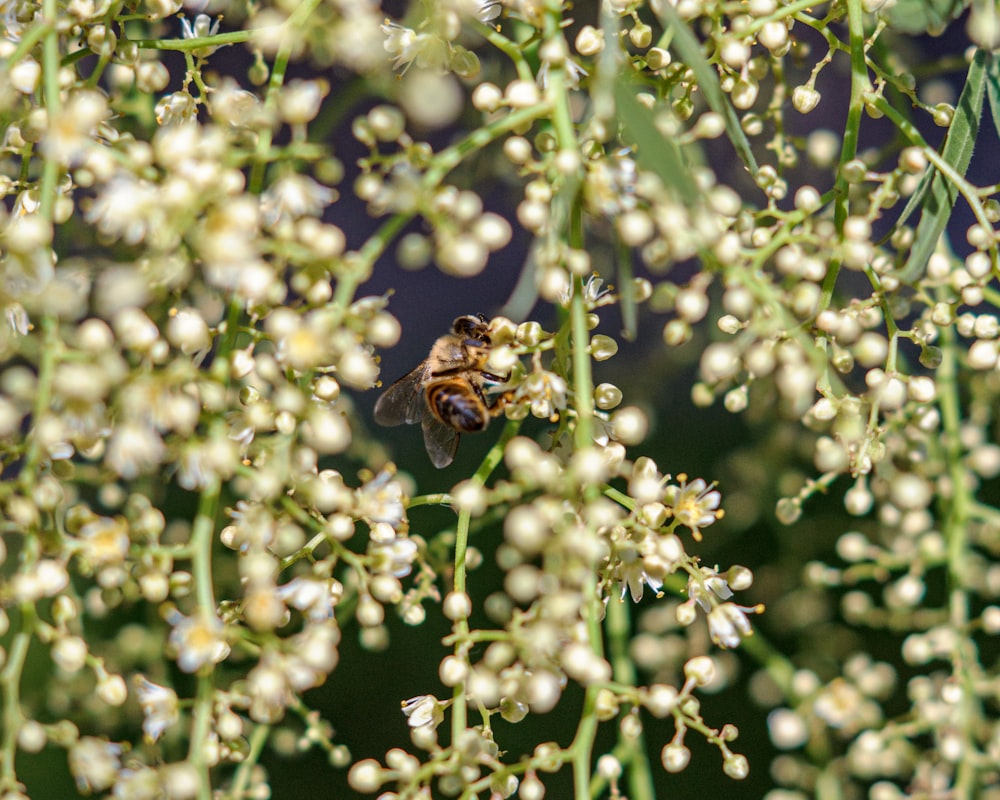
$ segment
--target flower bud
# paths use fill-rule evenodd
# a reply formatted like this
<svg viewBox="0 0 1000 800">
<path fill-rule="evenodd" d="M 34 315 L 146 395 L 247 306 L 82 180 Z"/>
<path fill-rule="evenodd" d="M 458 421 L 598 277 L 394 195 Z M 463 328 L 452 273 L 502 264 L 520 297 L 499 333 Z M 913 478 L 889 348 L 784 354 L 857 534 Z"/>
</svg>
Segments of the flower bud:
<svg viewBox="0 0 1000 800">
<path fill-rule="evenodd" d="M 716 671 L 715 662 L 709 656 L 698 656 L 688 660 L 684 666 L 684 674 L 687 679 L 693 681 L 696 686 L 705 686 L 711 683 L 714 679 L 716 675 Z"/>
<path fill-rule="evenodd" d="M 590 351 L 593 358 L 597 361 L 604 361 L 609 359 L 615 355 L 618 351 L 618 345 L 616 341 L 609 336 L 598 334 L 592 337 L 590 344 Z"/>
<path fill-rule="evenodd" d="M 603 50 L 605 45 L 603 32 L 590 25 L 586 25 L 578 32 L 575 42 L 575 48 L 579 54 L 587 57 L 595 55 Z"/>
<path fill-rule="evenodd" d="M 663 747 L 661 754 L 661 761 L 665 770 L 671 773 L 677 773 L 683 771 L 687 766 L 690 761 L 691 753 L 689 749 L 682 744 L 676 743 L 671 743 Z"/>
<path fill-rule="evenodd" d="M 820 93 L 810 86 L 804 85 L 796 87 L 792 93 L 792 103 L 794 108 L 800 113 L 807 114 L 814 110 L 818 105 L 821 98 Z"/>
<path fill-rule="evenodd" d="M 382 784 L 384 774 L 381 765 L 374 759 L 365 759 L 354 764 L 348 774 L 348 784 L 356 791 L 367 794 L 377 791 Z"/>
</svg>

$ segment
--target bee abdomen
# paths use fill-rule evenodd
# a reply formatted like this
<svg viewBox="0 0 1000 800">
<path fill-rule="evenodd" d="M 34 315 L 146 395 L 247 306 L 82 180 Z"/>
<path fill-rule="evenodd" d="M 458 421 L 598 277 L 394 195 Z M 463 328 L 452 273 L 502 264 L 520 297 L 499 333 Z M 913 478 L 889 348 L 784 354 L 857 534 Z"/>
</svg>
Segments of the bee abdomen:
<svg viewBox="0 0 1000 800">
<path fill-rule="evenodd" d="M 484 430 L 489 422 L 488 414 L 483 402 L 467 384 L 459 382 L 454 383 L 442 383 L 429 387 L 427 391 L 427 401 L 433 413 L 441 422 L 458 431 L 469 433 Z"/>
</svg>

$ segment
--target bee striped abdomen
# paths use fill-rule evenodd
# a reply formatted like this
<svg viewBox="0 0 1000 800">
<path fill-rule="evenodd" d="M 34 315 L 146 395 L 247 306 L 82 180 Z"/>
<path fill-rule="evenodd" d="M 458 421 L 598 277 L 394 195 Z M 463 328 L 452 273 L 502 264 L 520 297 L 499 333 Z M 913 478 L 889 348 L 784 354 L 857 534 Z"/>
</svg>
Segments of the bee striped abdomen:
<svg viewBox="0 0 1000 800">
<path fill-rule="evenodd" d="M 483 431 L 506 403 L 499 398 L 490 403 L 484 393 L 507 381 L 509 376 L 485 371 L 492 346 L 489 322 L 480 315 L 465 315 L 453 321 L 452 332 L 436 340 L 427 358 L 412 371 L 388 387 L 375 404 L 374 415 L 376 422 L 383 425 L 421 424 L 425 446 L 432 463 L 440 469 L 452 463 L 461 435 Z"/>
<path fill-rule="evenodd" d="M 441 422 L 457 431 L 467 433 L 477 432 L 485 429 L 489 421 L 488 412 L 482 400 L 469 386 L 467 382 L 457 380 L 441 382 L 428 387 L 426 397 L 432 412 Z"/>
</svg>

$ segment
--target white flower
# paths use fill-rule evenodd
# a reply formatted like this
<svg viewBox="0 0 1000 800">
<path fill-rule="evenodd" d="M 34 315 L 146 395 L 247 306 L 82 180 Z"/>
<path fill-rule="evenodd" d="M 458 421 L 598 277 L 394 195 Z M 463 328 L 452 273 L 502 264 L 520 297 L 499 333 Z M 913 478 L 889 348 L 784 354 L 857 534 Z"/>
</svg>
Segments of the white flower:
<svg viewBox="0 0 1000 800">
<path fill-rule="evenodd" d="M 179 613 L 175 613 L 170 621 L 174 625 L 169 637 L 169 643 L 175 652 L 178 665 L 184 672 L 191 673 L 197 672 L 204 666 L 221 662 L 228 656 L 230 649 L 224 638 L 225 634 L 225 626 L 217 617 L 204 615 L 197 617 L 185 617 Z"/>
<path fill-rule="evenodd" d="M 306 124 L 316 117 L 319 112 L 323 100 L 329 90 L 329 86 L 326 81 L 318 80 L 306 80 L 296 79 L 287 83 L 279 97 L 278 102 L 279 111 L 283 119 L 290 124 L 297 125 Z"/>
<path fill-rule="evenodd" d="M 411 728 L 436 727 L 444 720 L 444 705 L 432 695 L 423 695 L 411 698 L 401 703 L 402 710 L 408 720 L 408 724 Z"/>
<path fill-rule="evenodd" d="M 417 55 L 416 49 L 417 35 L 412 29 L 387 20 L 380 28 L 385 35 L 384 48 L 394 59 L 394 68 L 406 67 Z"/>
<path fill-rule="evenodd" d="M 689 576 L 687 591 L 690 603 L 696 603 L 706 612 L 710 636 L 715 644 L 723 648 L 733 648 L 738 646 L 743 638 L 752 635 L 753 631 L 748 618 L 749 614 L 758 614 L 764 611 L 764 604 L 748 607 L 726 601 L 734 595 L 726 579 L 717 574 L 715 570 L 702 566 L 700 575 Z"/>
<path fill-rule="evenodd" d="M 90 150 L 96 146 L 99 126 L 111 113 L 107 99 L 104 94 L 95 90 L 82 90 L 74 93 L 63 107 L 53 115 L 40 146 L 46 155 L 64 164 L 77 165 L 81 163 Z"/>
<path fill-rule="evenodd" d="M 121 768 L 114 786 L 112 796 L 117 800 L 151 800 L 162 796 L 161 789 L 162 777 L 155 769 L 143 766 L 138 766 L 134 768 Z"/>
<path fill-rule="evenodd" d="M 384 469 L 357 491 L 358 516 L 373 522 L 385 522 L 396 528 L 405 518 L 404 494 L 402 486 L 398 481 L 393 480 L 394 470 Z"/>
<path fill-rule="evenodd" d="M 396 538 L 388 543 L 370 543 L 368 553 L 372 560 L 371 568 L 373 572 L 389 573 L 396 577 L 404 577 L 412 572 L 412 566 L 418 554 L 418 547 L 414 540 L 406 538 Z"/>
<path fill-rule="evenodd" d="M 713 523 L 724 514 L 718 509 L 721 502 L 721 493 L 700 478 L 688 483 L 685 475 L 678 475 L 679 485 L 666 487 L 664 503 L 671 509 L 674 517 L 681 524 L 690 529 L 695 540 L 700 541 L 702 539 L 700 529 Z"/>
<path fill-rule="evenodd" d="M 405 73 L 414 62 L 420 68 L 441 71 L 449 61 L 449 44 L 438 36 L 427 33 L 416 33 L 413 29 L 388 21 L 380 27 L 386 37 L 383 47 L 390 55 L 393 61 L 393 67 Z"/>
<path fill-rule="evenodd" d="M 279 599 L 302 612 L 311 620 L 321 620 L 333 616 L 334 601 L 329 581 L 306 577 L 296 577 L 287 583 L 278 587 L 275 591 Z"/>
<path fill-rule="evenodd" d="M 119 564 L 123 562 L 128 553 L 130 542 L 124 520 L 107 517 L 97 517 L 80 528 L 79 539 L 83 558 L 90 565 L 101 567 Z"/>
<path fill-rule="evenodd" d="M 842 678 L 837 677 L 818 694 L 814 703 L 814 711 L 817 717 L 823 720 L 831 727 L 836 729 L 847 728 L 861 720 L 878 716 L 878 706 L 866 699 L 858 687 Z"/>
<path fill-rule="evenodd" d="M 642 599 L 644 591 L 643 585 L 648 584 L 658 597 L 662 595 L 663 580 L 652 576 L 645 571 L 642 559 L 637 557 L 630 563 L 622 567 L 622 585 L 621 600 L 625 597 L 626 591 L 630 593 L 633 602 L 638 602 Z"/>
<path fill-rule="evenodd" d="M 289 681 L 288 669 L 279 655 L 272 653 L 265 653 L 260 662 L 247 674 L 247 690 L 251 700 L 249 711 L 250 717 L 261 723 L 270 724 L 280 720 L 286 708 L 293 702 L 294 698 Z"/>
<path fill-rule="evenodd" d="M 159 465 L 164 456 L 166 449 L 161 437 L 154 427 L 148 423 L 127 420 L 123 420 L 114 426 L 104 459 L 108 467 L 127 480 L 132 480 L 142 473 L 150 471 Z"/>
<path fill-rule="evenodd" d="M 306 216 L 319 216 L 327 205 L 337 199 L 337 192 L 304 175 L 293 173 L 277 179 L 264 193 L 261 198 L 261 212 L 264 222 L 271 227 L 284 220 L 293 220 Z"/>
<path fill-rule="evenodd" d="M 18 336 L 23 336 L 27 335 L 30 329 L 30 319 L 23 305 L 17 302 L 13 302 L 5 307 L 5 317 L 13 335 Z"/>
<path fill-rule="evenodd" d="M 455 0 L 454 4 L 457 11 L 466 16 L 477 20 L 485 24 L 499 17 L 502 11 L 503 4 L 497 0 Z"/>
<path fill-rule="evenodd" d="M 231 476 L 240 462 L 240 457 L 236 443 L 226 438 L 217 437 L 206 441 L 195 441 L 185 447 L 181 454 L 178 465 L 177 482 L 182 488 L 192 491 L 204 488 L 219 480 L 224 480 Z"/>
<path fill-rule="evenodd" d="M 179 715 L 177 694 L 171 689 L 153 683 L 141 675 L 137 675 L 134 680 L 138 701 L 144 715 L 144 720 L 142 726 L 145 737 L 150 742 L 156 742 L 165 730 L 177 722 Z"/>
<path fill-rule="evenodd" d="M 537 370 L 528 375 L 517 388 L 514 398 L 514 403 L 528 401 L 531 414 L 537 418 L 550 419 L 557 418 L 559 411 L 566 408 L 568 387 L 565 379 L 555 373 L 544 370 Z"/>
<path fill-rule="evenodd" d="M 708 626 L 711 640 L 721 648 L 736 648 L 744 638 L 753 634 L 753 630 L 747 616 L 752 613 L 758 613 L 762 610 L 762 606 L 748 607 L 727 602 L 719 605 L 708 614 Z"/>
<path fill-rule="evenodd" d="M 17 14 L 20 8 L 20 4 L 14 0 L 0 0 L 0 37 L 9 41 L 16 42 L 20 41 L 24 25 L 17 18 Z M 36 17 L 40 13 L 36 11 L 35 13 Z"/>
<path fill-rule="evenodd" d="M 187 39 L 197 39 L 215 36 L 218 32 L 222 18 L 218 18 L 213 22 L 207 14 L 198 14 L 195 18 L 193 25 L 186 17 L 181 20 L 182 38 Z M 192 51 L 196 57 L 203 58 L 216 51 L 218 47 L 206 46 Z"/>
<path fill-rule="evenodd" d="M 229 515 L 234 524 L 231 538 L 227 542 L 227 546 L 237 549 L 242 553 L 254 550 L 261 550 L 271 547 L 277 535 L 277 524 L 268 507 L 259 503 L 241 500 L 236 503 L 235 507 L 229 510 Z"/>
<path fill-rule="evenodd" d="M 209 97 L 209 106 L 213 119 L 233 127 L 247 127 L 263 123 L 265 115 L 259 98 L 253 93 L 241 88 L 234 79 L 227 77 L 220 82 Z"/>
<path fill-rule="evenodd" d="M 477 17 L 483 24 L 499 17 L 502 10 L 502 3 L 491 0 L 474 0 L 479 8 L 477 13 Z"/>
<path fill-rule="evenodd" d="M 351 0 L 341 3 L 341 16 L 331 24 L 330 34 L 338 43 L 336 55 L 338 63 L 360 73 L 370 73 L 380 69 L 383 61 L 380 51 L 384 36 L 380 28 L 379 17 L 367 10 L 364 4 Z"/>
<path fill-rule="evenodd" d="M 611 299 L 598 303 L 599 299 L 610 296 L 610 288 L 603 288 L 604 280 L 594 273 L 585 282 L 581 293 L 586 307 L 591 308 L 606 305 Z M 559 296 L 558 301 L 561 305 L 568 308 L 574 294 L 574 287 L 571 282 Z"/>
<path fill-rule="evenodd" d="M 101 792 L 114 784 L 121 766 L 120 757 L 122 750 L 121 745 L 105 741 L 94 737 L 86 736 L 81 738 L 70 747 L 68 757 L 69 767 L 77 787 L 81 793 L 87 794 Z"/>
<path fill-rule="evenodd" d="M 718 603 L 718 599 L 727 600 L 733 596 L 733 592 L 729 586 L 727 581 L 710 569 L 703 567 L 701 580 L 696 576 L 689 577 L 687 591 L 689 599 L 695 601 L 708 614 Z"/>
<path fill-rule="evenodd" d="M 570 88 L 576 88 L 579 84 L 580 79 L 588 75 L 587 70 L 582 66 L 578 64 L 570 58 L 567 58 L 561 63 L 566 75 L 566 82 Z M 537 79 L 539 83 L 543 88 L 547 88 L 549 78 L 549 74 L 552 64 L 550 61 L 545 61 L 541 66 L 537 74 Z"/>
<path fill-rule="evenodd" d="M 86 212 L 85 219 L 96 226 L 100 233 L 114 240 L 121 239 L 131 246 L 142 242 L 153 228 L 166 224 L 166 217 L 158 189 L 155 185 L 130 173 L 120 172 L 110 179 Z"/>
<path fill-rule="evenodd" d="M 583 290 L 583 296 L 585 303 L 589 306 L 594 306 L 600 298 L 610 294 L 610 288 L 602 288 L 604 281 L 594 272 L 588 279 L 584 285 Z"/>
<path fill-rule="evenodd" d="M 197 103 L 187 91 L 178 91 L 163 97 L 155 105 L 154 112 L 157 123 L 163 127 L 174 123 L 185 123 L 195 121 L 197 116 Z"/>
<path fill-rule="evenodd" d="M 241 456 L 246 457 L 247 450 L 254 439 L 256 434 L 256 430 L 244 413 L 229 413 L 226 416 L 229 427 L 228 437 L 239 446 Z M 196 358 L 196 364 L 200 359 Z M 204 351 L 199 355 L 204 355 Z"/>
<path fill-rule="evenodd" d="M 328 674 L 338 664 L 339 656 L 336 646 L 340 640 L 340 631 L 331 624 L 317 624 L 307 625 L 303 632 L 290 639 L 290 652 L 285 658 L 284 669 L 291 687 L 296 692 L 303 692 L 321 685 Z"/>
</svg>

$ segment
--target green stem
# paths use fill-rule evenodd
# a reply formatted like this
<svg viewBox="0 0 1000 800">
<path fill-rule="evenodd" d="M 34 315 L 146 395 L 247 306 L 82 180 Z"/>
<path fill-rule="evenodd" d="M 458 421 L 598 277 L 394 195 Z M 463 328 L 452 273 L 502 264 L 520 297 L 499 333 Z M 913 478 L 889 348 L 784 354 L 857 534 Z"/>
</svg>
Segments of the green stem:
<svg viewBox="0 0 1000 800">
<path fill-rule="evenodd" d="M 582 711 L 574 740 L 569 749 L 572 757 L 572 768 L 574 784 L 574 800 L 590 800 L 592 752 L 598 726 L 596 711 L 596 702 L 600 687 L 591 685 L 587 687 Z"/>
<path fill-rule="evenodd" d="M 283 25 L 284 30 L 271 72 L 265 102 L 265 108 L 273 113 L 276 107 L 279 93 L 283 85 L 286 72 L 297 39 L 302 36 L 302 29 L 319 4 L 321 0 L 305 0 L 296 7 L 294 12 Z M 255 161 L 251 170 L 248 185 L 251 193 L 258 194 L 262 191 L 267 162 L 264 156 L 270 148 L 272 141 L 272 129 L 267 125 L 259 130 Z"/>
<path fill-rule="evenodd" d="M 250 29 L 230 32 L 203 37 L 174 39 L 149 39 L 127 40 L 141 49 L 164 50 L 188 52 L 211 47 L 218 47 L 251 41 L 256 34 L 265 29 Z"/>
<path fill-rule="evenodd" d="M 49 316 L 42 316 L 40 323 L 43 337 L 32 416 L 33 426 L 36 430 L 40 422 L 50 413 L 52 397 L 52 384 L 58 359 L 61 349 L 56 318 Z M 37 434 L 27 436 L 27 447 L 23 468 L 19 476 L 20 485 L 27 491 L 34 485 L 38 466 L 43 456 Z"/>
<path fill-rule="evenodd" d="M 835 186 L 838 195 L 835 204 L 834 217 L 837 230 L 841 231 L 849 213 L 849 189 L 844 172 L 845 165 L 856 158 L 861 120 L 863 115 L 865 94 L 871 87 L 865 59 L 864 11 L 861 0 L 847 0 L 851 71 L 851 90 L 846 124 L 840 158 L 840 169 Z M 819 309 L 829 308 L 841 264 L 840 259 L 832 260 L 823 284 Z"/>
<path fill-rule="evenodd" d="M 215 522 L 221 490 L 219 480 L 213 480 L 211 484 L 202 490 L 196 517 L 193 523 L 191 539 L 192 565 L 198 614 L 205 620 L 216 616 L 212 569 L 212 552 L 214 540 Z M 210 800 L 212 792 L 210 769 L 205 756 L 210 732 L 214 699 L 213 669 L 207 665 L 198 676 L 198 687 L 193 709 L 193 721 L 189 746 L 188 757 L 200 774 L 199 800 Z"/>
<path fill-rule="evenodd" d="M 199 774 L 198 800 L 211 800 L 212 792 L 210 769 L 205 755 L 211 726 L 214 695 L 214 684 L 211 668 L 207 666 L 197 677 L 197 695 L 193 709 L 193 721 L 188 758 Z"/>
<path fill-rule="evenodd" d="M 965 178 L 934 149 L 927 147 L 924 152 L 928 160 L 942 175 L 948 179 L 968 203 L 977 221 L 987 232 L 993 230 L 993 226 L 981 201 L 978 188 L 968 182 Z M 989 250 L 996 251 L 995 244 Z"/>
<path fill-rule="evenodd" d="M 573 380 L 577 418 L 575 433 L 575 444 L 577 449 L 583 449 L 591 446 L 593 441 L 593 384 L 589 346 L 589 333 L 586 322 L 586 310 L 584 304 L 582 279 L 576 277 L 570 311 L 571 319 L 571 333 L 573 360 Z M 587 487 L 595 492 L 598 487 Z"/>
<path fill-rule="evenodd" d="M 262 193 L 267 163 L 266 156 L 272 144 L 272 130 L 270 126 L 263 126 L 259 131 L 254 161 L 250 173 L 248 184 L 249 191 L 255 194 Z M 277 98 L 284 81 L 285 74 L 292 50 L 291 44 L 286 36 L 283 40 L 271 71 L 265 103 L 265 108 L 273 114 L 277 103 Z"/>
<path fill-rule="evenodd" d="M 576 416 L 574 443 L 577 450 L 591 448 L 593 441 L 593 390 L 587 321 L 582 279 L 577 276 L 573 278 L 573 293 L 569 309 L 569 334 L 572 357 L 572 375 Z M 592 753 L 598 726 L 596 707 L 599 687 L 591 685 L 586 688 L 584 704 L 574 740 L 570 747 L 574 787 L 574 800 L 589 800 L 592 771 Z M 580 248 L 584 245 L 579 203 L 580 173 L 557 174 L 559 190 L 554 200 L 550 236 L 562 236 L 570 246 Z M 569 104 L 569 89 L 564 64 L 552 64 L 545 96 L 550 100 L 553 128 L 560 152 L 580 152 Z M 604 655 L 596 579 L 592 574 L 587 585 L 581 587 L 587 602 L 583 612 L 587 624 L 588 642 L 595 655 Z M 543 35 L 547 41 L 562 40 L 562 4 L 556 0 L 547 0 Z M 584 488 L 585 497 L 593 499 L 599 492 L 599 487 L 590 485 Z"/>
<path fill-rule="evenodd" d="M 763 16 L 754 18 L 741 33 L 745 32 L 747 36 L 758 32 L 768 23 L 772 21 L 783 20 L 815 7 L 818 4 L 813 0 L 797 0 L 787 4 L 781 4 L 773 13 Z"/>
<path fill-rule="evenodd" d="M 15 790 L 18 786 L 16 768 L 17 738 L 24 720 L 20 705 L 20 685 L 34 628 L 35 614 L 33 605 L 23 603 L 20 607 L 20 629 L 13 637 L 7 648 L 6 662 L 0 675 L 0 688 L 2 688 L 3 710 L 3 733 L 0 743 L 0 790 Z"/>
<path fill-rule="evenodd" d="M 606 630 L 614 680 L 622 685 L 635 686 L 637 679 L 634 664 L 629 654 L 628 649 L 632 632 L 630 606 L 625 602 L 612 599 L 607 604 Z M 641 734 L 635 739 L 626 739 L 619 734 L 618 746 L 615 751 L 622 752 L 628 762 L 629 800 L 655 800 L 656 796 L 652 773 L 645 741 L 645 737 Z"/>
<path fill-rule="evenodd" d="M 596 715 L 596 699 L 599 688 L 592 686 L 587 688 L 584 705 L 574 741 L 571 747 L 572 757 L 572 767 L 574 782 L 574 800 L 590 800 L 590 785 L 592 754 L 593 744 L 596 737 L 598 722 Z"/>
<path fill-rule="evenodd" d="M 967 754 L 976 752 L 976 730 L 984 721 L 975 686 L 977 663 L 976 647 L 968 635 L 970 616 L 970 602 L 967 577 L 971 551 L 968 535 L 971 499 L 969 489 L 970 483 L 963 463 L 961 439 L 961 412 L 956 335 L 953 328 L 945 326 L 942 330 L 942 362 L 937 374 L 946 458 L 948 463 L 952 491 L 944 521 L 947 550 L 949 586 L 949 622 L 956 635 L 956 645 L 953 650 L 952 669 L 956 682 L 963 689 L 957 711 L 958 726 Z M 980 785 L 978 766 L 972 757 L 961 759 L 957 771 L 953 796 L 962 800 L 970 800 L 978 796 Z"/>
<path fill-rule="evenodd" d="M 457 593 L 465 593 L 467 583 L 466 558 L 468 545 L 469 525 L 471 516 L 468 510 L 462 510 L 459 514 L 456 530 L 456 540 L 454 562 L 454 575 L 453 590 Z M 453 689 L 453 700 L 451 711 L 452 746 L 456 746 L 467 727 L 467 710 L 464 681 L 460 681 Z M 454 621 L 453 632 L 459 642 L 456 647 L 456 652 L 465 648 L 462 639 L 469 634 L 469 625 L 467 616 Z"/>
<path fill-rule="evenodd" d="M 524 57 L 522 46 L 518 43 L 513 41 L 496 29 L 488 24 L 475 22 L 474 26 L 488 42 L 506 55 L 513 64 L 520 80 L 534 82 L 534 77 L 531 67 Z"/>
<path fill-rule="evenodd" d="M 33 50 L 38 41 L 45 37 L 55 29 L 54 21 L 46 16 L 40 23 L 27 28 L 13 51 L 6 57 L 4 67 L 8 68 L 16 64 Z"/>
<path fill-rule="evenodd" d="M 58 0 L 44 0 L 42 10 L 46 24 L 42 55 L 43 87 L 47 118 L 50 124 L 60 109 L 59 72 L 60 66 L 59 37 L 55 24 L 58 14 Z M 41 216 L 51 222 L 53 218 L 60 165 L 50 154 L 44 157 L 39 199 Z"/>
<path fill-rule="evenodd" d="M 215 616 L 215 606 L 212 569 L 212 551 L 214 539 L 215 521 L 221 490 L 221 484 L 216 480 L 203 490 L 200 497 L 198 511 L 192 527 L 191 543 L 192 561 L 192 571 L 195 582 L 196 598 L 200 612 L 208 616 Z"/>
<path fill-rule="evenodd" d="M 246 795 L 252 773 L 258 762 L 271 729 L 269 725 L 259 724 L 254 727 L 249 739 L 249 751 L 236 770 L 228 796 L 233 800 L 242 800 Z"/>
<path fill-rule="evenodd" d="M 436 154 L 422 181 L 424 192 L 430 192 L 468 155 L 481 149 L 493 141 L 547 113 L 549 106 L 544 102 L 532 107 L 517 110 L 471 133 L 460 141 Z M 345 309 L 353 300 L 357 287 L 370 277 L 375 262 L 385 251 L 398 232 L 419 213 L 414 210 L 390 216 L 352 257 L 337 274 L 337 282 L 333 302 L 336 307 Z"/>
<path fill-rule="evenodd" d="M 471 516 L 468 510 L 461 510 L 459 514 L 456 529 L 453 588 L 456 593 L 467 593 L 467 555 Z M 502 460 L 507 442 L 516 435 L 520 427 L 520 421 L 508 420 L 500 437 L 490 450 L 474 474 L 471 480 L 480 487 L 484 487 L 489 476 Z M 467 727 L 467 709 L 464 683 L 461 682 L 453 688 L 453 698 L 451 713 L 452 744 L 454 745 Z M 455 643 L 455 654 L 463 657 L 468 648 L 468 641 L 470 632 L 468 618 L 462 617 L 454 621 L 452 637 Z"/>
</svg>

